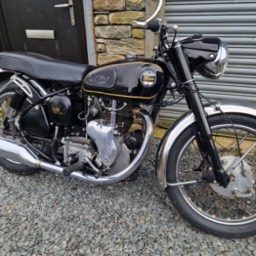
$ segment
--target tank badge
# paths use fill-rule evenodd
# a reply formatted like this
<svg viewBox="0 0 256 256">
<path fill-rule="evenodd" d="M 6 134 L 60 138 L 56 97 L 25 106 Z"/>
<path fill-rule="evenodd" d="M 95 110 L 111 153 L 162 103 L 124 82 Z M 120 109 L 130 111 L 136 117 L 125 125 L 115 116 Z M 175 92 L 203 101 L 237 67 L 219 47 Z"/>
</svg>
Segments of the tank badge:
<svg viewBox="0 0 256 256">
<path fill-rule="evenodd" d="M 156 75 L 155 71 L 149 70 L 147 70 L 143 72 L 141 76 L 141 80 L 140 78 L 142 85 L 143 83 L 143 86 L 147 87 L 151 87 L 155 84 L 156 80 Z"/>
<path fill-rule="evenodd" d="M 93 82 L 99 85 L 103 85 L 107 83 L 108 81 L 107 77 L 103 75 L 96 75 L 93 80 Z"/>
</svg>

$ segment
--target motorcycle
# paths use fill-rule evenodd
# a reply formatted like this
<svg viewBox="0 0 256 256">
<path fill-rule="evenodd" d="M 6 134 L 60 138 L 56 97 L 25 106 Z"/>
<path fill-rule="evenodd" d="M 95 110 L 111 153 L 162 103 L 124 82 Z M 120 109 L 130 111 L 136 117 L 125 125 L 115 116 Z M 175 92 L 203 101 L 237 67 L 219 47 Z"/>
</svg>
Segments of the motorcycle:
<svg viewBox="0 0 256 256">
<path fill-rule="evenodd" d="M 255 166 L 256 110 L 254 106 L 244 102 L 222 102 L 203 104 L 201 94 L 193 77 L 195 71 L 210 79 L 217 79 L 223 74 L 228 58 L 228 46 L 217 37 L 204 37 L 199 34 L 177 40 L 177 26 L 168 27 L 163 20 L 155 18 L 164 1 L 160 0 L 155 12 L 147 21 L 134 21 L 132 26 L 150 30 L 158 35 L 158 43 L 152 59 L 131 57 L 126 60 L 111 63 L 98 67 L 67 62 L 34 53 L 0 52 L 0 131 L 0 165 L 13 173 L 25 175 L 31 174 L 41 169 L 71 177 L 96 185 L 108 185 L 133 177 L 147 154 L 153 130 L 153 125 L 157 118 L 160 108 L 174 104 L 184 98 L 189 108 L 188 112 L 178 119 L 166 133 L 160 143 L 156 158 L 156 170 L 158 182 L 161 189 L 166 192 L 173 205 L 187 221 L 203 231 L 219 236 L 228 237 L 245 237 L 256 233 L 255 181 Z M 142 106 L 151 107 L 148 111 Z M 172 35 L 173 41 L 168 40 Z M 166 93 L 171 95 L 168 99 Z"/>
</svg>

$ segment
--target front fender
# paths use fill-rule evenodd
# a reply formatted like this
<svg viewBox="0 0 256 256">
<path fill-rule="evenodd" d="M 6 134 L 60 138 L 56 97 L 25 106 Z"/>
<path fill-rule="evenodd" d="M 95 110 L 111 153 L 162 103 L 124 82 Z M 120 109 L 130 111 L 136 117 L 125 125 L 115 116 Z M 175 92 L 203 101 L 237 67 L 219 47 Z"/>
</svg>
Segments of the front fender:
<svg viewBox="0 0 256 256">
<path fill-rule="evenodd" d="M 158 183 L 161 190 L 165 190 L 167 186 L 166 173 L 168 157 L 173 145 L 176 140 L 185 130 L 188 127 L 195 122 L 195 118 L 193 112 L 188 112 L 177 120 L 172 127 L 168 130 L 160 143 L 157 154 L 156 161 L 156 170 Z M 222 112 L 227 113 L 242 114 L 254 117 L 256 122 L 256 105 L 254 104 L 241 101 L 242 102 L 226 101 L 222 101 L 215 104 L 216 106 L 210 105 L 212 106 L 205 106 L 204 109 L 207 116 L 219 115 Z"/>
</svg>

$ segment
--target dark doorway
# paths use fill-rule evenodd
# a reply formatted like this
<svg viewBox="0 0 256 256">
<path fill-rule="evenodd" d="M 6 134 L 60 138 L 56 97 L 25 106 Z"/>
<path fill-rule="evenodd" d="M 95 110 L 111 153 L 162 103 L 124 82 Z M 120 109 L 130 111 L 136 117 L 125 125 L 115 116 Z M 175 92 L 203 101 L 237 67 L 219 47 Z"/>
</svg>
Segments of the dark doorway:
<svg viewBox="0 0 256 256">
<path fill-rule="evenodd" d="M 0 14 L 3 18 L 0 18 L 0 41 L 3 42 L 2 45 L 3 50 L 22 51 L 26 51 L 39 53 L 65 60 L 81 63 L 88 63 L 87 58 L 85 32 L 82 0 L 0 0 Z"/>
</svg>

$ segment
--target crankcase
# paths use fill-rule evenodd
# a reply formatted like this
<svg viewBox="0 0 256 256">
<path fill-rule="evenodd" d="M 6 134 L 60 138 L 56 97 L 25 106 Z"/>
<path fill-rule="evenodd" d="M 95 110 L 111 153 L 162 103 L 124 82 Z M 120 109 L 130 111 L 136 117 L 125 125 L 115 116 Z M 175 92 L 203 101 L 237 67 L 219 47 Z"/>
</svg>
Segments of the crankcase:
<svg viewBox="0 0 256 256">
<path fill-rule="evenodd" d="M 86 129 L 87 132 L 97 146 L 100 156 L 101 160 L 104 165 L 109 167 L 110 166 L 114 163 L 119 154 L 122 150 L 121 146 L 118 140 L 117 136 L 114 135 L 114 127 L 102 125 L 100 120 L 93 120 L 88 123 Z"/>
</svg>

